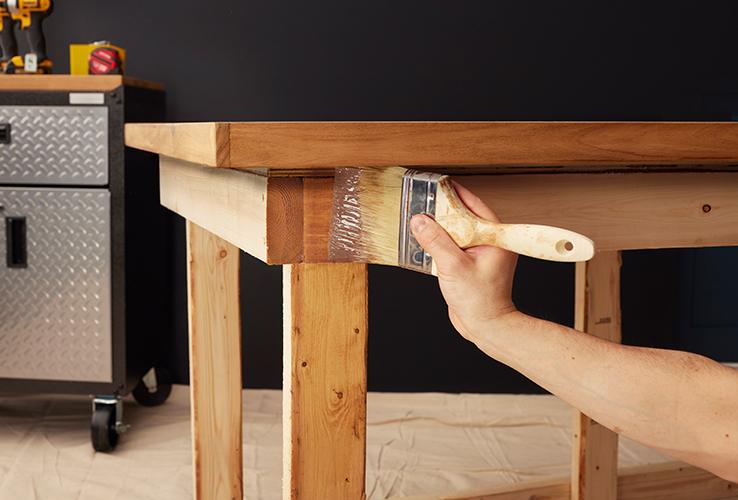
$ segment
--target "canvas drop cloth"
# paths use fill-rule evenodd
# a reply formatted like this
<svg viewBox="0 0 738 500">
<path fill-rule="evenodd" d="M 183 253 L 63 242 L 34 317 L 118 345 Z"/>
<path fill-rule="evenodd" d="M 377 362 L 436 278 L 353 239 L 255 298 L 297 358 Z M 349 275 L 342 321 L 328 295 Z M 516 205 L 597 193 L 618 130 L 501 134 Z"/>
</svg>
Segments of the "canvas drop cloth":
<svg viewBox="0 0 738 500">
<path fill-rule="evenodd" d="M 372 500 L 477 488 L 505 483 L 541 479 L 570 474 L 572 407 L 553 396 L 527 396 L 423 393 L 419 394 L 368 393 L 366 495 Z M 112 453 L 94 453 L 90 439 L 91 398 L 83 396 L 57 395 L 0 396 L 0 500 L 176 500 L 193 498 L 189 396 L 188 386 L 176 386 L 165 405 L 151 408 L 139 406 L 130 397 L 125 400 L 124 420 L 132 426 Z M 281 425 L 281 392 L 270 390 L 243 390 L 243 433 L 244 497 L 253 500 L 281 499 L 282 434 Z M 620 467 L 670 461 L 666 456 L 622 438 L 619 455 Z"/>
</svg>

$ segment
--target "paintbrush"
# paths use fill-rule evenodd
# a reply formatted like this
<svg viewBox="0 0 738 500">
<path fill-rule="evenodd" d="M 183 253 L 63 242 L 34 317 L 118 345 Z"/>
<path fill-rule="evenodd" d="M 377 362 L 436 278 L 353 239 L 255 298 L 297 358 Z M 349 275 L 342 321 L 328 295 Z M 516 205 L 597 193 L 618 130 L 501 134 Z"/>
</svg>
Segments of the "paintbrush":
<svg viewBox="0 0 738 500">
<path fill-rule="evenodd" d="M 521 224 L 500 224 L 481 219 L 469 210 L 460 199 L 448 176 L 395 167 L 337 168 L 335 176 L 329 242 L 330 260 L 336 262 L 363 262 L 398 266 L 436 275 L 432 259 L 416 241 L 409 227 L 410 218 L 419 213 L 430 214 L 462 249 L 480 245 L 491 245 L 535 258 L 564 262 L 586 261 L 592 258 L 595 252 L 593 240 L 572 231 L 548 226 Z"/>
</svg>

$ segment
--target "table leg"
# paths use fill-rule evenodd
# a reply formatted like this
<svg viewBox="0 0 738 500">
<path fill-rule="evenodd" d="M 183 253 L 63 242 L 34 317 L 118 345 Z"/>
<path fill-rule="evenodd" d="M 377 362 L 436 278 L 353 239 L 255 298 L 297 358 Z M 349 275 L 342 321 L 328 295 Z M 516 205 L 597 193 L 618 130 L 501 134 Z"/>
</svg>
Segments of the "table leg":
<svg viewBox="0 0 738 500">
<path fill-rule="evenodd" d="M 307 499 L 328 498 L 361 500 L 365 496 L 367 300 L 367 268 L 365 264 L 297 264 L 284 267 L 284 424 L 284 477 L 283 494 L 285 499 Z"/>
<path fill-rule="evenodd" d="M 621 342 L 620 285 L 621 252 L 616 251 L 598 253 L 591 261 L 577 264 L 576 271 L 576 298 L 575 329 L 615 342 Z M 575 410 L 574 419 L 573 459 L 572 472 L 572 500 L 615 500 L 617 496 L 617 469 L 618 435 L 599 424 L 585 415 Z"/>
<path fill-rule="evenodd" d="M 189 337 L 190 341 L 190 378 L 194 459 L 194 499 L 199 500 L 233 500 L 242 498 L 242 389 L 241 368 L 239 282 L 239 248 L 187 220 Z"/>
</svg>

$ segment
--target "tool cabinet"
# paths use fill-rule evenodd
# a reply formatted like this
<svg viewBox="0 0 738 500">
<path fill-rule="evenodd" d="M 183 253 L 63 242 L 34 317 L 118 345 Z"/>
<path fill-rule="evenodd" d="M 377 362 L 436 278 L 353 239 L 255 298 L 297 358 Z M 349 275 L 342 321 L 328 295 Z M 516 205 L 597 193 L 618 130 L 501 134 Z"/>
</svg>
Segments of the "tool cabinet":
<svg viewBox="0 0 738 500">
<path fill-rule="evenodd" d="M 92 444 L 99 450 L 114 449 L 119 431 L 123 431 L 120 397 L 134 391 L 148 372 L 161 363 L 163 342 L 169 334 L 169 297 L 166 252 L 167 216 L 158 204 L 156 164 L 151 165 L 149 156 L 124 147 L 124 122 L 162 120 L 164 109 L 164 92 L 160 85 L 121 77 L 31 76 L 10 75 L 0 78 L 0 238 L 0 382 L 0 391 L 81 393 L 93 395 Z M 162 403 L 171 382 L 161 368 L 149 373 L 144 389 L 133 392 L 146 404 Z"/>
</svg>

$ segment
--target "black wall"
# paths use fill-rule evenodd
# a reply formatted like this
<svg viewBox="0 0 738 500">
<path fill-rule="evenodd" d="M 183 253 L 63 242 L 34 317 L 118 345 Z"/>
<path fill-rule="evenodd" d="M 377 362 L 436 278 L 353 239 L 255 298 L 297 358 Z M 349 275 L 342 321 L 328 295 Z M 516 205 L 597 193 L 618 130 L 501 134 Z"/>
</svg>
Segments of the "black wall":
<svg viewBox="0 0 738 500">
<path fill-rule="evenodd" d="M 492 0 L 455 2 L 430 0 L 398 2 L 368 1 L 205 1 L 105 2 L 89 0 L 59 1 L 44 27 L 57 74 L 69 72 L 68 44 L 105 39 L 126 49 L 129 76 L 162 82 L 167 88 L 168 121 L 377 120 L 726 120 L 737 114 L 738 70 L 738 3 L 727 1 L 570 1 Z M 394 268 L 370 268 L 370 314 L 369 390 L 520 391 L 537 391 L 534 385 L 484 356 L 452 330 L 434 279 Z M 684 344 L 690 324 L 695 269 L 705 269 L 691 251 L 626 252 L 623 273 L 624 337 L 630 343 L 672 347 Z M 281 387 L 281 271 L 243 256 L 244 381 L 247 387 Z M 573 266 L 522 260 L 514 294 L 519 307 L 534 314 L 571 325 L 573 318 Z M 182 222 L 177 220 L 173 232 L 177 330 L 172 341 L 168 364 L 178 382 L 187 381 L 187 346 Z M 712 315 L 735 310 L 712 281 L 697 283 Z M 732 332 L 728 316 L 722 338 Z M 729 250 L 725 261 L 734 261 L 736 255 Z"/>
</svg>

